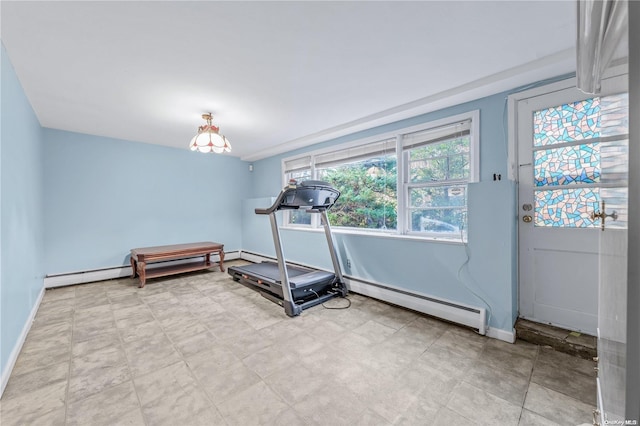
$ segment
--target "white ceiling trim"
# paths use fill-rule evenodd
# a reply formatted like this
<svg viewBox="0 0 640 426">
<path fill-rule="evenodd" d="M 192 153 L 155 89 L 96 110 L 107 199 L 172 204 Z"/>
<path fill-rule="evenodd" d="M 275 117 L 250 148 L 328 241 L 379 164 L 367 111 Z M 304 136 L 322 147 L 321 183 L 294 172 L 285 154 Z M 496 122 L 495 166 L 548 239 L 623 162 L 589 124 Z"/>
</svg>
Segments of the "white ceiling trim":
<svg viewBox="0 0 640 426">
<path fill-rule="evenodd" d="M 255 161 L 347 135 L 445 108 L 471 101 L 549 78 L 557 77 L 559 68 L 565 73 L 575 72 L 575 48 L 570 48 L 535 60 L 470 82 L 405 104 L 373 114 L 299 138 L 241 157 L 242 161 Z"/>
</svg>

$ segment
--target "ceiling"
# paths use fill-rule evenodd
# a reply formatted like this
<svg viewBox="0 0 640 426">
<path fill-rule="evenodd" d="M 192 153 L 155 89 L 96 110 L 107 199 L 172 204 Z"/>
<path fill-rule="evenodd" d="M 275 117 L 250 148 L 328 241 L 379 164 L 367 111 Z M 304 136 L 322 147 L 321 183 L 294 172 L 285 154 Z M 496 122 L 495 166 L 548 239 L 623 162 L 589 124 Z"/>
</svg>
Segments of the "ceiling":
<svg viewBox="0 0 640 426">
<path fill-rule="evenodd" d="M 320 2 L 111 1 L 1 1 L 1 34 L 6 50 L 41 125 L 45 127 L 187 149 L 204 112 L 213 112 L 214 123 L 233 145 L 232 155 L 251 161 L 360 130 L 448 106 L 575 70 L 576 6 L 575 1 L 389 1 Z"/>
</svg>

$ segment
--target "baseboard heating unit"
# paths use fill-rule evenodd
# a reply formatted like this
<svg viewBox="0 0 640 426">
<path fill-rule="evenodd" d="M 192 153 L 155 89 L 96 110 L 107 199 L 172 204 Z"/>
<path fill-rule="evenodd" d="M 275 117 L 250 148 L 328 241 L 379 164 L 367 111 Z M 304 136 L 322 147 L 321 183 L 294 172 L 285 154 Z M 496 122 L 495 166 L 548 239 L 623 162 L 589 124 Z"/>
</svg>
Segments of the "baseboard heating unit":
<svg viewBox="0 0 640 426">
<path fill-rule="evenodd" d="M 424 294 L 409 291 L 396 287 L 364 280 L 347 275 L 342 275 L 350 291 L 423 313 L 475 329 L 482 335 L 487 335 L 487 327 L 486 308 L 476 307 L 454 302 Z M 241 259 L 253 262 L 274 261 L 272 257 L 257 253 L 241 251 Z M 513 342 L 512 336 L 493 335 L 492 337 L 507 341 Z M 311 267 L 307 265 L 291 263 L 303 267 Z"/>
<path fill-rule="evenodd" d="M 454 302 L 415 292 L 411 292 L 395 287 L 362 280 L 353 277 L 345 276 L 345 280 L 350 290 L 354 292 L 391 303 L 449 321 L 475 329 L 482 335 L 486 335 L 486 308 L 475 307 Z"/>
<path fill-rule="evenodd" d="M 44 279 L 44 288 L 50 288 L 94 282 L 112 279 L 122 278 L 131 276 L 131 266 L 125 265 L 121 266 L 84 271 L 71 272 L 67 273 L 47 275 Z M 156 262 L 148 265 L 146 270 L 150 270 L 160 267 L 177 265 L 193 261 L 196 257 L 187 259 L 171 260 L 164 262 Z M 241 255 L 239 251 L 225 252 L 225 261 L 239 259 Z M 219 262 L 219 256 L 215 254 L 211 256 L 211 262 Z"/>
</svg>

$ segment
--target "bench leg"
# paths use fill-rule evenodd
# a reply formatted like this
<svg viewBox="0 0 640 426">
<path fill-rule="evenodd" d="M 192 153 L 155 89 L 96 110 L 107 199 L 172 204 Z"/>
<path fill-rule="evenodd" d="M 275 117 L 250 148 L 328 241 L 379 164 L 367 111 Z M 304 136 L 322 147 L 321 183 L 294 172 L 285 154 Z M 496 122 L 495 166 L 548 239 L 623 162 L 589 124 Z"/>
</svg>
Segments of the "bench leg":
<svg viewBox="0 0 640 426">
<path fill-rule="evenodd" d="M 136 262 L 133 256 L 131 256 L 130 259 L 131 266 L 132 270 L 132 274 L 131 277 L 132 279 L 136 277 Z"/>
<path fill-rule="evenodd" d="M 219 255 L 220 259 L 219 263 L 220 271 L 223 272 L 225 271 L 223 263 L 224 261 L 224 251 L 222 250 L 220 250 Z"/>
<path fill-rule="evenodd" d="M 137 265 L 137 271 L 139 276 L 140 282 L 138 287 L 142 289 L 145 285 L 146 281 L 146 276 L 145 272 L 146 264 L 145 262 L 138 262 Z"/>
</svg>

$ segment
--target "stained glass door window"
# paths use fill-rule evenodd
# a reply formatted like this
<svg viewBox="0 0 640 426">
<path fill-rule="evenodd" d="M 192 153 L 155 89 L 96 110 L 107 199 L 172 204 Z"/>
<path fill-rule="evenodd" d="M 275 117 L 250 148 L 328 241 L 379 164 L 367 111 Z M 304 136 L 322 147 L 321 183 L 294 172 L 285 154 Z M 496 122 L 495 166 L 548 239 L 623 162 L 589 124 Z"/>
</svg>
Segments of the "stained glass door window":
<svg viewBox="0 0 640 426">
<path fill-rule="evenodd" d="M 608 210 L 616 210 L 619 216 L 617 220 L 607 224 L 612 227 L 626 227 L 626 190 L 627 166 L 623 159 L 628 146 L 628 94 L 618 94 L 604 97 L 596 97 L 540 110 L 533 113 L 534 136 L 533 140 L 534 226 L 542 227 L 596 228 L 600 226 L 600 219 L 591 220 L 591 212 L 600 210 L 600 200 L 607 199 Z"/>
</svg>

